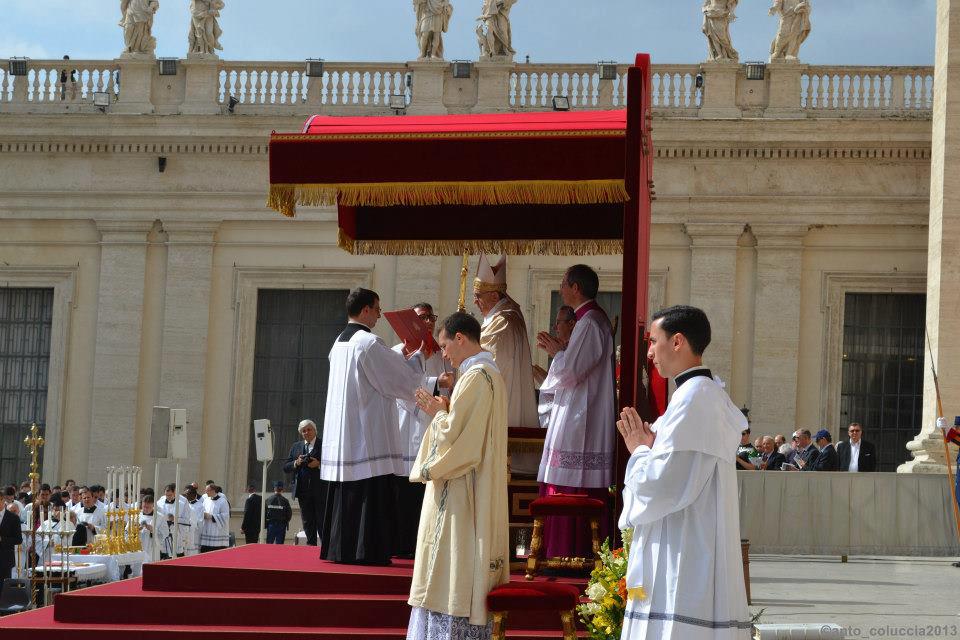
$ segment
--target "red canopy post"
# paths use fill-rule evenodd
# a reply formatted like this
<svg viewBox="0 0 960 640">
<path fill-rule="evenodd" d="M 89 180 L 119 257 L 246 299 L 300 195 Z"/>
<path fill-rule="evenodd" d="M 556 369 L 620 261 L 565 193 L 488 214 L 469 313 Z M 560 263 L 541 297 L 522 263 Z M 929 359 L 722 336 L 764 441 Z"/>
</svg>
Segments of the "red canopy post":
<svg viewBox="0 0 960 640">
<path fill-rule="evenodd" d="M 653 151 L 651 128 L 651 107 L 650 96 L 651 76 L 649 54 L 639 54 L 636 59 L 636 65 L 628 70 L 626 147 L 625 152 L 625 185 L 629 199 L 624 205 L 624 229 L 622 307 L 623 326 L 621 341 L 620 407 L 635 406 L 644 414 L 649 413 L 638 405 L 649 407 L 642 374 L 647 364 L 645 337 L 648 309 L 648 278 L 649 274 Z"/>
</svg>

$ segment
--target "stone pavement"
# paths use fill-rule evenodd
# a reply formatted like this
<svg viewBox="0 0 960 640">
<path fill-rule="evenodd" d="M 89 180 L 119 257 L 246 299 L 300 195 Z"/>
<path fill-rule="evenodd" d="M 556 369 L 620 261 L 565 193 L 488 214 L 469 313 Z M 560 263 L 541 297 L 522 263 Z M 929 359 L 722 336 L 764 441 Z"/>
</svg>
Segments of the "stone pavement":
<svg viewBox="0 0 960 640">
<path fill-rule="evenodd" d="M 796 623 L 833 623 L 843 627 L 847 638 L 960 638 L 960 616 L 957 612 L 957 595 L 960 591 L 960 569 L 951 565 L 957 558 L 851 556 L 846 564 L 839 557 L 817 556 L 781 556 L 757 554 L 751 556 L 752 614 L 765 609 L 759 622 L 763 624 Z"/>
</svg>

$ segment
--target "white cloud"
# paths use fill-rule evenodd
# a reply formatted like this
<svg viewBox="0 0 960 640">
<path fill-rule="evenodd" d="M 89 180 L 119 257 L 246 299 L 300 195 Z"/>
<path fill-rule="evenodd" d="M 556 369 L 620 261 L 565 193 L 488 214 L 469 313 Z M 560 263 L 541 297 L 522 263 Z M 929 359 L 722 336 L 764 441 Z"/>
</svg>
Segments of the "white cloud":
<svg viewBox="0 0 960 640">
<path fill-rule="evenodd" d="M 34 42 L 30 42 L 12 35 L 0 33 L 0 58 L 19 57 L 27 57 L 35 59 L 49 59 L 53 57 L 48 49 L 41 44 Z"/>
</svg>

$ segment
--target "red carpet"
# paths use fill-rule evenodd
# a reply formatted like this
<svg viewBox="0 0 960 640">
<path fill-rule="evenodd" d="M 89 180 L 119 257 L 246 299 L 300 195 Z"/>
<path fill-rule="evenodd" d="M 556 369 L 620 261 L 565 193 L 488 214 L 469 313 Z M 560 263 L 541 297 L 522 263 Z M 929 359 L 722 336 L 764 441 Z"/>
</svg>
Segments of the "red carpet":
<svg viewBox="0 0 960 640">
<path fill-rule="evenodd" d="M 218 552 L 147 565 L 143 577 L 80 590 L 57 596 L 53 606 L 0 619 L 0 637 L 6 639 L 63 640 L 161 639 L 173 632 L 180 638 L 194 637 L 212 640 L 246 639 L 264 636 L 273 639 L 304 639 L 363 638 L 367 640 L 403 640 L 410 610 L 406 602 L 412 571 L 412 561 L 396 561 L 392 567 L 366 567 L 338 565 L 318 560 L 316 547 L 248 545 Z M 517 612 L 508 619 L 508 638 L 561 638 L 559 616 L 539 612 Z M 582 587 L 584 580 L 569 580 Z"/>
</svg>

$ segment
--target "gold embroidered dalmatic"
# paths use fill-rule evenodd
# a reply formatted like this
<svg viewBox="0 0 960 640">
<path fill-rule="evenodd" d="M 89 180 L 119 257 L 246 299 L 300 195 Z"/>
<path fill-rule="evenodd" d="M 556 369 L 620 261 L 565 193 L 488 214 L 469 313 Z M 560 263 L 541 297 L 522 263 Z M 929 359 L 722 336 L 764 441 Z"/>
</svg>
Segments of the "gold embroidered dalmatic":
<svg viewBox="0 0 960 640">
<path fill-rule="evenodd" d="M 495 586 L 509 581 L 507 479 L 507 415 L 506 392 L 502 378 L 489 353 L 482 352 L 461 365 L 461 376 L 452 395 L 449 412 L 439 412 L 432 421 L 424 437 L 410 476 L 410 481 L 426 483 L 426 488 L 418 531 L 416 556 L 409 605 L 470 620 L 471 625 L 487 624 L 486 594 Z"/>
</svg>

